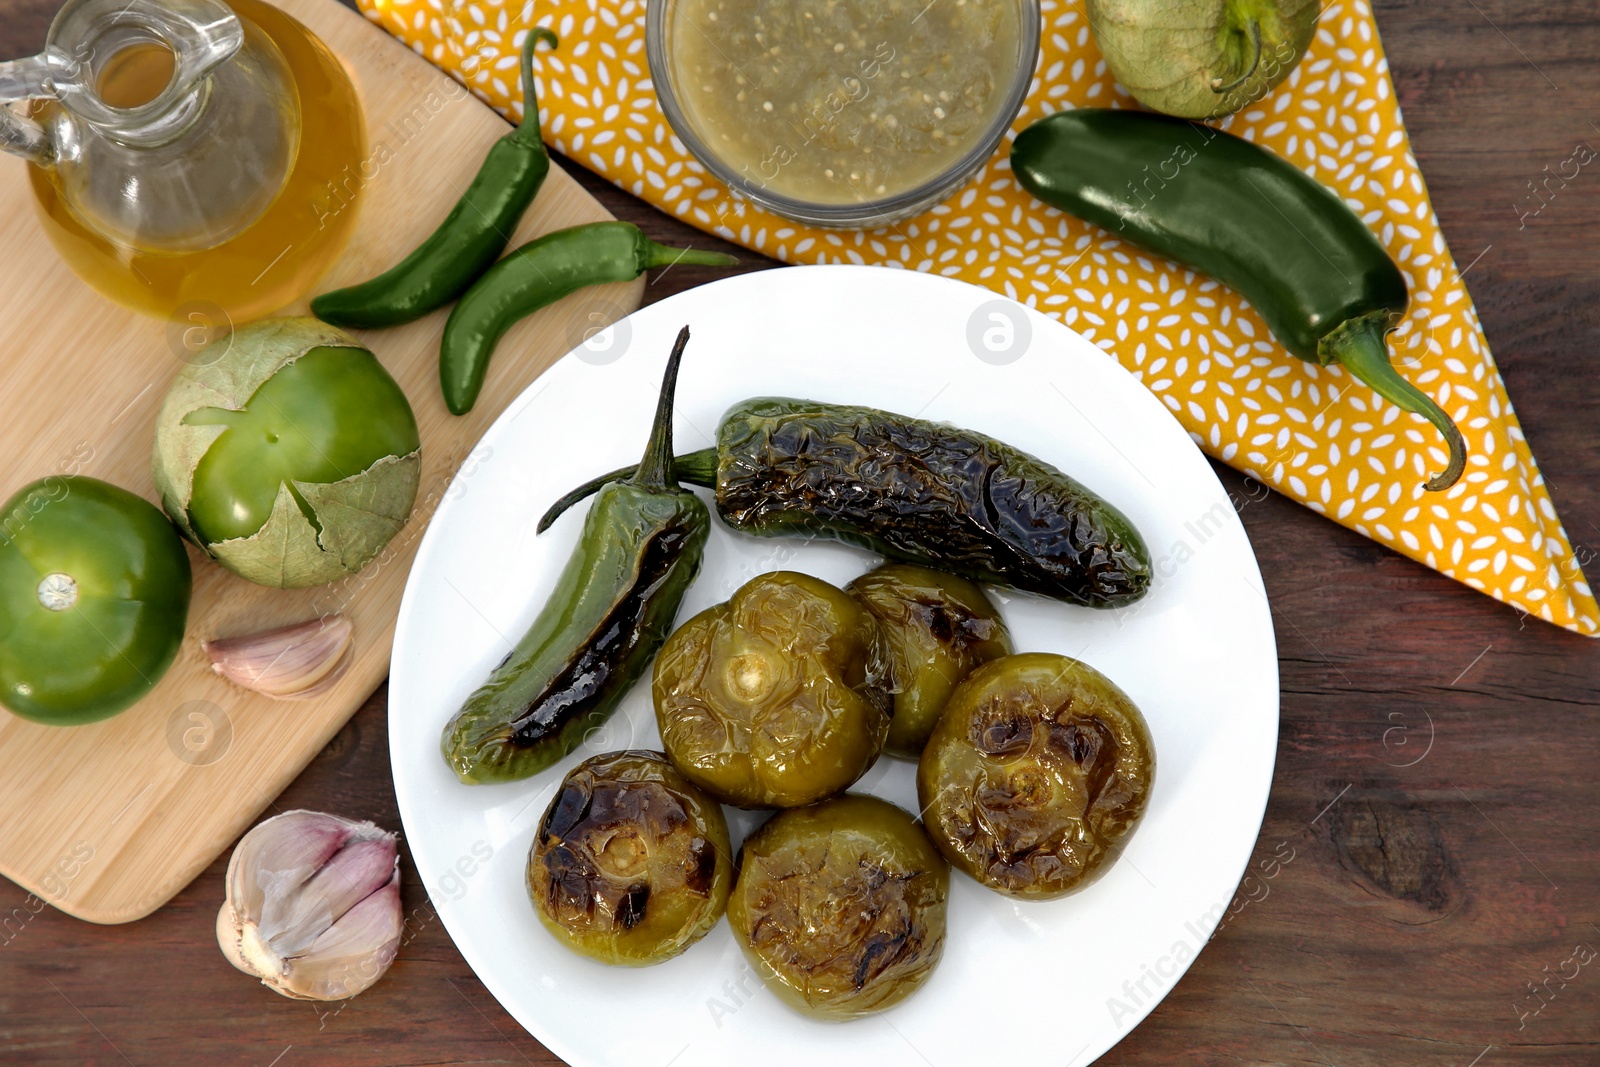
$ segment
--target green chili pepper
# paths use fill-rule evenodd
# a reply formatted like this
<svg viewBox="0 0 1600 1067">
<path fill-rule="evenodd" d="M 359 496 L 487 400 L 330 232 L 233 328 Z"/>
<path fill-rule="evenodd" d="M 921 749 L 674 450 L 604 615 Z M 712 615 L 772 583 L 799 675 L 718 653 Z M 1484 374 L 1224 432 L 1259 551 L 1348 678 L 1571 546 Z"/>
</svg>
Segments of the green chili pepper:
<svg viewBox="0 0 1600 1067">
<path fill-rule="evenodd" d="M 1022 187 L 1040 200 L 1213 277 L 1239 291 L 1257 309 L 1281 344 L 1297 357 L 1321 365 L 1337 363 L 1399 408 L 1426 418 L 1443 434 L 1450 454 L 1447 469 L 1426 484 L 1430 491 L 1446 490 L 1460 478 L 1465 462 L 1464 440 L 1448 415 L 1390 365 L 1384 338 L 1407 310 L 1406 280 L 1367 226 L 1333 193 L 1292 164 L 1251 143 L 1197 123 L 1129 110 L 1079 109 L 1040 119 L 1016 138 L 1010 164 Z"/>
<path fill-rule="evenodd" d="M 445 727 L 441 746 L 446 761 L 464 783 L 503 782 L 527 777 L 557 762 L 612 713 L 667 638 L 684 595 L 699 569 L 710 523 L 704 503 L 672 479 L 672 409 L 678 368 L 689 334 L 686 326 L 678 337 L 667 366 L 649 444 L 635 475 L 605 487 L 592 505 L 579 540 L 548 601 L 521 641 Z"/>
<path fill-rule="evenodd" d="M 653 242 L 634 224 L 613 221 L 577 226 L 549 233 L 525 244 L 494 264 L 462 297 L 447 320 L 440 348 L 441 385 L 449 411 L 459 416 L 471 410 L 480 392 L 492 353 L 504 333 L 520 319 L 582 288 L 603 283 L 631 281 L 650 268 L 680 263 L 723 267 L 737 262 L 734 257 L 719 253 L 670 248 Z"/>
<path fill-rule="evenodd" d="M 326 322 L 343 327 L 382 328 L 410 322 L 458 297 L 498 258 L 548 174 L 551 161 L 541 139 L 538 105 L 531 69 L 536 42 L 543 40 L 553 49 L 559 41 L 552 31 L 539 27 L 528 30 L 520 56 L 524 111 L 521 124 L 493 144 L 469 187 L 437 229 L 407 257 L 391 269 L 363 283 L 319 295 L 310 304 L 314 314 Z"/>
<path fill-rule="evenodd" d="M 714 447 L 676 458 L 677 479 L 714 489 L 719 515 L 731 527 L 760 537 L 789 534 L 828 537 L 863 546 L 891 558 L 1096 608 L 1120 607 L 1143 597 L 1151 581 L 1151 560 L 1137 528 L 1117 509 L 1055 467 L 999 441 L 959 428 L 868 408 L 780 398 L 754 398 L 737 404 L 724 415 Z M 597 478 L 557 501 L 537 527 L 546 529 L 565 508 L 616 478 L 633 476 L 630 467 Z"/>
</svg>

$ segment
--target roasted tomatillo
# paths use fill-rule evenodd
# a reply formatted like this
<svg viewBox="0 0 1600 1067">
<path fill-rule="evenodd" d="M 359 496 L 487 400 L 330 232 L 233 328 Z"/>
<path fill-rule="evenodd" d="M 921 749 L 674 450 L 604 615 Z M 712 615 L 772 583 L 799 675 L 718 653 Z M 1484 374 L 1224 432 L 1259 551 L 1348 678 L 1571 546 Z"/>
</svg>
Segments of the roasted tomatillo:
<svg viewBox="0 0 1600 1067">
<path fill-rule="evenodd" d="M 879 626 L 867 609 L 843 591 L 810 575 L 780 571 L 759 576 L 738 589 L 729 601 L 701 612 L 672 634 L 656 660 L 653 689 L 657 721 L 667 755 L 688 778 L 724 802 L 747 808 L 800 806 L 843 792 L 865 772 L 880 754 L 888 730 L 887 653 Z"/>
<path fill-rule="evenodd" d="M 50 725 L 75 725 L 106 718 L 130 706 L 154 687 L 174 660 L 183 637 L 191 589 L 191 567 L 178 533 L 160 510 L 134 494 L 90 477 L 51 477 L 28 485 L 6 503 L 0 515 L 0 702 L 19 716 Z"/>
<path fill-rule="evenodd" d="M 527 888 L 540 920 L 567 948 L 605 963 L 638 966 L 658 963 L 682 953 L 713 927 L 724 912 L 733 877 L 729 834 L 721 808 L 681 776 L 658 751 L 620 751 L 592 757 L 569 773 L 546 811 L 533 844 L 527 868 Z"/>
<path fill-rule="evenodd" d="M 888 564 L 856 579 L 845 588 L 877 618 L 885 634 L 890 657 L 894 709 L 885 750 L 894 755 L 917 760 L 954 688 L 977 666 L 1012 652 L 1008 633 L 996 607 L 979 586 L 963 578 L 927 568 L 906 564 Z"/>
<path fill-rule="evenodd" d="M 825 1019 L 844 1020 L 883 1010 L 908 997 L 930 977 L 941 956 L 945 938 L 949 874 L 947 866 L 913 816 L 890 803 L 872 796 L 849 794 L 813 806 L 781 812 L 748 837 L 741 848 L 738 879 L 728 905 L 729 924 L 748 960 L 769 988 L 795 1010 Z"/>
<path fill-rule="evenodd" d="M 952 696 L 923 753 L 918 770 L 918 793 L 929 835 L 951 863 L 991 889 L 1016 897 L 1047 900 L 1083 888 L 1101 876 L 1146 809 L 1155 773 L 1155 754 L 1146 722 L 1134 703 L 1104 675 L 1077 660 L 1055 654 L 1029 653 L 998 659 L 975 670 Z"/>
</svg>

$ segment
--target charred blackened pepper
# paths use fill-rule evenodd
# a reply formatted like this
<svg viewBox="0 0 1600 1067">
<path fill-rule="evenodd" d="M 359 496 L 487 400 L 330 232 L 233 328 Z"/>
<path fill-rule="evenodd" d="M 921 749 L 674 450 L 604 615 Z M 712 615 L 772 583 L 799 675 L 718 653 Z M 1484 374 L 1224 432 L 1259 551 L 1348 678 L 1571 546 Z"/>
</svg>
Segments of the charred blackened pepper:
<svg viewBox="0 0 1600 1067">
<path fill-rule="evenodd" d="M 770 397 L 745 400 L 728 411 L 719 428 L 716 447 L 678 457 L 673 472 L 679 480 L 715 489 L 719 516 L 731 527 L 754 535 L 822 536 L 860 545 L 891 558 L 1096 608 L 1117 608 L 1143 597 L 1151 582 L 1151 557 L 1137 529 L 1119 510 L 1054 466 L 997 440 L 964 429 L 863 407 Z M 557 502 L 540 523 L 543 530 L 570 504 L 634 470 L 629 467 L 594 479 Z"/>
<path fill-rule="evenodd" d="M 710 524 L 706 505 L 672 479 L 672 411 L 677 372 L 689 334 L 686 326 L 679 336 L 666 368 L 654 424 L 643 461 L 630 478 L 605 486 L 592 505 L 579 540 L 547 603 L 518 644 L 446 726 L 441 743 L 444 757 L 460 779 L 467 784 L 508 781 L 526 777 L 556 763 L 611 714 L 667 638 L 684 595 L 699 569 Z"/>
</svg>

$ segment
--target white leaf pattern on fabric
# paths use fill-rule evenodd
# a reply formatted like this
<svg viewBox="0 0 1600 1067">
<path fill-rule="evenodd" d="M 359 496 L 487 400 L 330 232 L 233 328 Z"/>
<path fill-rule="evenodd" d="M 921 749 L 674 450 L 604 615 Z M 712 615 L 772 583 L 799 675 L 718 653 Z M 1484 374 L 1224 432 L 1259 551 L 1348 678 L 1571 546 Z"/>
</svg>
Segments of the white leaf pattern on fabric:
<svg viewBox="0 0 1600 1067">
<path fill-rule="evenodd" d="M 1014 133 L 1049 113 L 1078 106 L 1132 106 L 1131 98 L 1107 74 L 1079 4 L 1045 0 L 1040 73 L 1002 148 L 970 185 L 947 202 L 894 226 L 863 232 L 817 231 L 770 215 L 735 197 L 686 152 L 659 112 L 644 60 L 644 0 L 541 0 L 535 21 L 560 33 L 560 52 L 539 54 L 537 80 L 545 135 L 555 149 L 683 221 L 786 262 L 879 264 L 963 278 L 1050 313 L 1114 356 L 1162 400 L 1205 451 L 1337 522 L 1534 616 L 1589 636 L 1600 634 L 1600 614 L 1517 421 L 1461 278 L 1445 244 L 1407 138 L 1370 7 L 1364 0 L 1331 2 L 1302 62 L 1278 90 L 1217 125 L 1284 156 L 1338 192 L 1378 235 L 1413 290 L 1409 314 L 1389 340 L 1397 367 L 1455 418 L 1469 445 L 1468 465 L 1461 481 L 1443 494 L 1427 494 L 1421 484 L 1447 460 L 1433 427 L 1384 400 L 1338 367 L 1318 368 L 1283 351 L 1246 301 L 1230 290 L 1033 200 L 1010 178 L 1007 155 Z M 475 94 L 515 121 L 522 105 L 509 97 L 515 55 L 536 12 L 532 3 L 444 0 L 358 0 L 368 16 L 465 83 Z"/>
</svg>

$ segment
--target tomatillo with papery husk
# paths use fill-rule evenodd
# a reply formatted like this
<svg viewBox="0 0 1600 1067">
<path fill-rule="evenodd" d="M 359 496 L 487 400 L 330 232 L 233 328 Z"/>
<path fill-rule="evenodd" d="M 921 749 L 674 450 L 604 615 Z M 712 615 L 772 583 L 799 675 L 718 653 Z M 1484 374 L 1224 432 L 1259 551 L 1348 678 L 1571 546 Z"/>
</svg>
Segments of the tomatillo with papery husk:
<svg viewBox="0 0 1600 1067">
<path fill-rule="evenodd" d="M 167 513 L 189 539 L 226 568 L 255 583 L 286 588 L 319 585 L 360 571 L 405 524 L 414 503 L 420 476 L 419 439 L 415 418 L 404 393 L 371 352 L 343 332 L 309 317 L 261 320 L 223 336 L 201 350 L 176 378 L 157 419 L 153 475 Z"/>
<path fill-rule="evenodd" d="M 180 537 L 160 510 L 139 496 L 99 480 L 79 475 L 46 478 L 24 487 L 0 509 L 0 703 L 23 718 L 50 725 L 78 725 L 106 718 L 127 708 L 153 689 L 172 663 L 182 642 L 191 592 L 191 567 Z"/>
<path fill-rule="evenodd" d="M 1292 72 L 1311 41 L 1321 8 L 1314 0 L 1086 0 L 1092 30 L 1112 75 L 1145 107 L 1174 116 L 1199 119 L 1225 116 L 1266 95 Z"/>
</svg>

